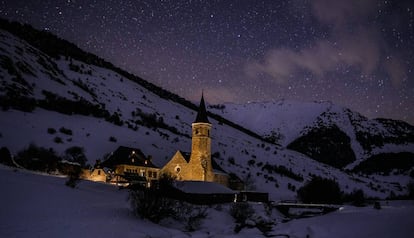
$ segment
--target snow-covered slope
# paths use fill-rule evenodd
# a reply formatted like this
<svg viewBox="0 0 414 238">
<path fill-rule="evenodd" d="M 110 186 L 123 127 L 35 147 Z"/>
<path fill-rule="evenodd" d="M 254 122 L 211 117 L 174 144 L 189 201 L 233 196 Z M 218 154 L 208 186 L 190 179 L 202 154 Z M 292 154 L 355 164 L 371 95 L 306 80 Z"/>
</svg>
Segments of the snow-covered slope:
<svg viewBox="0 0 414 238">
<path fill-rule="evenodd" d="M 178 100 L 172 100 L 160 91 L 155 91 L 144 81 L 136 80 L 125 72 L 96 63 L 90 56 L 73 58 L 77 54 L 57 55 L 48 54 L 26 41 L 4 30 L 0 30 L 0 92 L 2 111 L 0 111 L 0 147 L 6 146 L 14 155 L 32 143 L 42 147 L 50 148 L 61 154 L 70 146 L 82 146 L 91 165 L 121 145 L 139 148 L 147 155 L 152 155 L 155 164 L 162 166 L 172 157 L 176 150 L 191 151 L 191 126 L 196 114 L 191 106 Z M 409 178 L 406 173 L 393 176 L 362 176 L 345 172 L 311 159 L 302 153 L 287 149 L 283 146 L 290 142 L 300 135 L 306 126 L 310 125 L 328 108 L 333 106 L 329 103 L 315 104 L 304 104 L 283 102 L 281 108 L 285 108 L 285 113 L 278 112 L 273 115 L 265 115 L 256 119 L 248 116 L 249 109 L 240 114 L 239 120 L 235 115 L 226 114 L 229 118 L 246 127 L 243 122 L 251 123 L 258 132 L 266 132 L 277 128 L 284 137 L 282 146 L 261 139 L 222 121 L 210 118 L 213 125 L 212 138 L 212 150 L 214 159 L 227 171 L 237 174 L 240 178 L 253 177 L 257 190 L 269 192 L 271 199 L 289 199 L 295 196 L 295 191 L 314 175 L 335 179 L 347 193 L 361 187 L 369 196 L 386 197 L 392 191 L 397 194 L 405 194 Z M 280 126 L 276 127 L 272 121 L 266 121 L 265 117 L 270 118 L 276 117 Z M 255 109 L 256 116 L 261 114 L 260 107 Z M 290 118 L 302 118 L 295 122 Z"/>
<path fill-rule="evenodd" d="M 392 153 L 407 152 L 414 153 L 414 126 L 404 122 L 400 121 L 385 119 L 368 119 L 358 113 L 342 107 L 335 105 L 330 102 L 311 102 L 307 103 L 284 100 L 279 101 L 260 103 L 250 103 L 242 105 L 232 104 L 213 105 L 208 109 L 225 117 L 282 145 L 295 149 L 291 144 L 314 131 L 314 137 L 327 137 L 331 136 L 328 140 L 333 140 L 335 136 L 328 135 L 323 129 L 335 127 L 335 131 L 344 132 L 345 140 L 349 140 L 349 148 L 355 158 L 354 162 L 349 164 L 346 168 L 351 169 L 364 160 L 374 155 L 385 153 Z M 319 138 L 312 138 L 313 143 L 317 143 Z M 327 146 L 321 140 L 320 147 Z M 311 147 L 308 141 L 304 146 Z"/>
<path fill-rule="evenodd" d="M 224 205 L 220 209 L 213 207 L 207 209 L 207 217 L 203 220 L 198 230 L 191 232 L 183 231 L 178 225 L 159 225 L 134 217 L 128 205 L 126 190 L 118 190 L 115 186 L 86 181 L 82 181 L 75 190 L 64 185 L 66 178 L 55 177 L 48 175 L 8 168 L 0 165 L 0 191 L 3 191 L 0 200 L 0 237 L 129 237 L 242 237 L 265 237 L 257 228 L 251 229 L 245 228 L 238 233 L 234 232 L 235 223 L 233 218 L 229 215 L 228 206 Z M 281 223 L 282 219 L 274 208 L 271 217 L 275 223 L 269 235 L 276 237 L 367 237 L 385 238 L 390 237 L 408 238 L 413 235 L 412 217 L 414 213 L 414 205 L 412 201 L 382 203 L 382 210 L 373 209 L 372 206 L 361 208 L 346 206 L 342 209 L 327 215 L 304 219 L 295 219 L 286 223 Z M 256 208 L 257 213 L 261 211 Z"/>
<path fill-rule="evenodd" d="M 277 142 L 284 146 L 286 146 L 300 135 L 300 133 L 305 127 L 310 125 L 315 121 L 318 116 L 332 106 L 332 104 L 328 102 L 314 103 L 299 102 L 287 100 L 280 100 L 282 101 L 266 102 L 253 102 L 245 104 L 228 104 L 214 105 L 209 108 L 211 111 L 222 115 L 229 119 L 250 129 L 264 136 L 274 136 Z"/>
</svg>

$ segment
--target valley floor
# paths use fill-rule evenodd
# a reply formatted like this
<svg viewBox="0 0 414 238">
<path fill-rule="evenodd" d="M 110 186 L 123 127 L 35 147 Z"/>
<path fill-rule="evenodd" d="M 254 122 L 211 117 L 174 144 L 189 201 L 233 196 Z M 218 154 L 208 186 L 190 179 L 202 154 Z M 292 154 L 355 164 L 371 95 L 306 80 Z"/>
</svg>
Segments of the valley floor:
<svg viewBox="0 0 414 238">
<path fill-rule="evenodd" d="M 131 214 L 127 198 L 127 191 L 109 185 L 83 181 L 74 189 L 64 186 L 66 178 L 49 176 L 0 166 L 0 237 L 257 237 L 262 235 L 258 229 L 244 229 L 238 234 L 233 233 L 234 222 L 229 213 L 212 208 L 208 210 L 208 215 L 198 231 L 190 233 L 182 231 L 173 225 L 161 226 L 145 220 L 138 219 Z M 412 221 L 414 214 L 414 201 L 394 201 L 387 204 L 383 201 L 381 210 L 375 210 L 372 206 L 361 208 L 345 206 L 341 210 L 322 216 L 295 220 L 275 225 L 271 234 L 277 237 L 316 237 L 320 238 L 329 237 L 411 237 L 414 232 Z"/>
</svg>

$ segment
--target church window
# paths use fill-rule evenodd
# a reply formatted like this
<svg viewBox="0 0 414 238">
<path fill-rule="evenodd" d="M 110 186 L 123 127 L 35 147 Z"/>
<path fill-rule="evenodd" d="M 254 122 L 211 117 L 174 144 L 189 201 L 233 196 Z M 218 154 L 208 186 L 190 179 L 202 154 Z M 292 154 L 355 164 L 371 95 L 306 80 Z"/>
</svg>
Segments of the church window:
<svg viewBox="0 0 414 238">
<path fill-rule="evenodd" d="M 100 169 L 99 171 L 98 169 L 98 175 L 102 174 L 101 173 Z"/>
<path fill-rule="evenodd" d="M 177 165 L 174 170 L 175 170 L 176 173 L 180 173 L 181 171 L 181 167 L 178 165 Z"/>
</svg>

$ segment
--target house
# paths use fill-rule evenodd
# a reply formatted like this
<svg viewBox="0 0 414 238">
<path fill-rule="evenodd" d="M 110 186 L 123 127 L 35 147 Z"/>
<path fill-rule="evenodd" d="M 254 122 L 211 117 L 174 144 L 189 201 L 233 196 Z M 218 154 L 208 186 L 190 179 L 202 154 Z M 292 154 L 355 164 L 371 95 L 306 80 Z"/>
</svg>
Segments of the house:
<svg viewBox="0 0 414 238">
<path fill-rule="evenodd" d="M 107 182 L 109 178 L 109 171 L 101 166 L 101 164 L 100 160 L 97 160 L 94 166 L 91 170 L 89 169 L 84 169 L 82 173 L 81 177 L 85 179 L 97 182 Z"/>
<path fill-rule="evenodd" d="M 144 155 L 140 149 L 122 146 L 119 146 L 115 151 L 110 154 L 106 160 L 101 163 L 101 167 L 111 168 L 109 175 L 109 181 L 118 185 L 128 185 L 133 183 L 137 183 L 141 184 L 146 187 L 150 187 L 154 182 L 158 180 L 159 174 L 160 169 L 152 163 L 152 158 Z"/>
</svg>

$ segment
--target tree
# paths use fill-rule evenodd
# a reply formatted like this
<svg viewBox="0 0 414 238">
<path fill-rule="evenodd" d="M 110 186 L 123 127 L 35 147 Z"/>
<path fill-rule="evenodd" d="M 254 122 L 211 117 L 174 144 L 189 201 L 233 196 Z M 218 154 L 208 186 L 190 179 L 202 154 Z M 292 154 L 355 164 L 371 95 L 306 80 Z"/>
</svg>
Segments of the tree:
<svg viewBox="0 0 414 238">
<path fill-rule="evenodd" d="M 15 166 L 12 160 L 12 157 L 10 152 L 8 148 L 6 147 L 2 147 L 0 150 L 0 163 L 4 164 L 8 166 Z"/>
<path fill-rule="evenodd" d="M 336 181 L 319 177 L 315 177 L 307 183 L 297 191 L 297 195 L 300 200 L 306 203 L 330 203 L 337 204 L 341 202 L 342 192 L 337 182 Z"/>
<path fill-rule="evenodd" d="M 407 185 L 408 191 L 408 195 L 409 199 L 414 199 L 414 181 L 410 181 Z"/>
<path fill-rule="evenodd" d="M 25 168 L 31 170 L 43 171 L 48 172 L 56 170 L 58 162 L 62 159 L 56 155 L 56 152 L 52 148 L 48 149 L 34 145 L 35 144 L 30 144 L 29 147 L 17 153 L 15 160 L 16 162 Z"/>
<path fill-rule="evenodd" d="M 251 191 L 256 189 L 255 182 L 256 182 L 254 178 L 251 174 L 252 173 L 248 173 L 243 179 L 244 189 L 247 191 Z"/>
<path fill-rule="evenodd" d="M 73 188 L 75 188 L 77 184 L 78 184 L 80 180 L 80 176 L 82 172 L 82 169 L 80 167 L 76 166 L 70 172 L 68 175 L 68 179 L 65 184 L 67 186 Z"/>
<path fill-rule="evenodd" d="M 364 190 L 359 189 L 357 190 L 355 190 L 350 194 L 348 196 L 349 199 L 352 204 L 352 205 L 357 206 L 364 206 L 365 204 L 365 199 L 366 201 L 365 195 L 363 191 Z"/>
<path fill-rule="evenodd" d="M 72 146 L 65 150 L 65 156 L 68 161 L 79 163 L 82 167 L 86 165 L 87 159 L 84 153 L 84 148 L 82 147 L 76 146 Z"/>
</svg>

